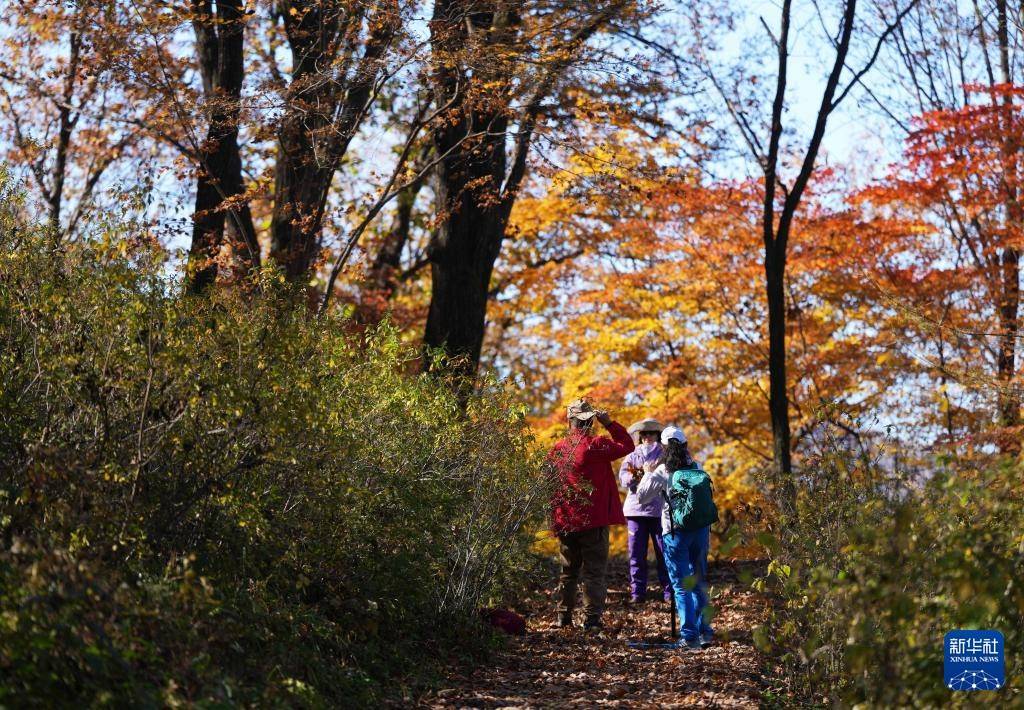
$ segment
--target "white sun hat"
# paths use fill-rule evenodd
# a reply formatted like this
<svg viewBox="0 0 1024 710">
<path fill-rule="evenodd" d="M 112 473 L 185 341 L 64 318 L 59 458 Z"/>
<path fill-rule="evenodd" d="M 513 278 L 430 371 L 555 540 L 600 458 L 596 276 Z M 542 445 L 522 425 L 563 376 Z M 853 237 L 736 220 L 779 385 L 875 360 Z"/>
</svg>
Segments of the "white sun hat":
<svg viewBox="0 0 1024 710">
<path fill-rule="evenodd" d="M 627 431 L 631 434 L 635 434 L 643 432 L 660 432 L 664 427 L 657 419 L 648 418 L 632 423 Z"/>
<path fill-rule="evenodd" d="M 675 440 L 683 444 L 687 444 L 687 438 L 681 429 L 673 425 L 669 425 L 661 431 L 661 443 L 667 445 L 670 440 Z"/>
</svg>

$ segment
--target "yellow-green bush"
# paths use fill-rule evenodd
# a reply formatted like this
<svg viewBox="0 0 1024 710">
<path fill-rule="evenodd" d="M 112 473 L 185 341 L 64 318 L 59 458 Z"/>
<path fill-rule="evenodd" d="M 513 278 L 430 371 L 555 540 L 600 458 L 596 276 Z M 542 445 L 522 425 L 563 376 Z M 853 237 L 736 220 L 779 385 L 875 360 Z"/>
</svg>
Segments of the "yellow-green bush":
<svg viewBox="0 0 1024 710">
<path fill-rule="evenodd" d="M 983 700 L 1007 707 L 1024 705 L 1024 660 L 1018 650 L 1024 645 L 1024 487 L 1020 465 L 1011 462 L 982 471 L 956 461 L 936 462 L 932 471 L 911 475 L 850 452 L 833 441 L 823 453 L 806 462 L 799 477 L 797 515 L 779 515 L 772 532 L 759 538 L 773 553 L 767 576 L 757 584 L 775 595 L 771 622 L 755 630 L 755 641 L 782 662 L 798 696 L 845 705 L 863 704 L 868 707 L 941 707 L 965 705 Z M 947 690 L 943 680 L 943 639 L 948 630 L 961 629 L 999 629 L 1006 637 L 1007 685 L 1001 690 L 980 695 Z"/>
<path fill-rule="evenodd" d="M 16 217 L 16 198 L 6 191 L 0 199 L 0 590 L 0 703 L 162 705 L 178 703 L 335 705 L 367 702 L 432 670 L 429 661 L 471 646 L 474 610 L 508 587 L 545 505 L 522 411 L 495 385 L 459 399 L 441 377 L 416 374 L 415 357 L 387 327 L 357 337 L 339 318 L 312 319 L 268 273 L 252 293 L 215 292 L 207 298 L 183 298 L 160 249 L 134 234 L 107 227 L 87 241 L 54 246 L 47 235 Z"/>
</svg>

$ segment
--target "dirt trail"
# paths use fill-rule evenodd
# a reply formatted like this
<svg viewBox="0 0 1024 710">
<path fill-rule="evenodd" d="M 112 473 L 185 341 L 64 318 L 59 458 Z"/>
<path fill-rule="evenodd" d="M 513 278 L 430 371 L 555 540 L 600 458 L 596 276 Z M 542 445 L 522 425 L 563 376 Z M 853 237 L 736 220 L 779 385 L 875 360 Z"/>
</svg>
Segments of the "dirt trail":
<svg viewBox="0 0 1024 710">
<path fill-rule="evenodd" d="M 637 608 L 627 603 L 625 562 L 616 559 L 610 567 L 611 588 L 602 636 L 591 636 L 579 629 L 557 629 L 554 625 L 554 607 L 549 595 L 540 592 L 518 609 L 528 617 L 528 635 L 511 639 L 508 645 L 488 666 L 452 673 L 441 688 L 421 699 L 420 706 L 436 708 L 475 707 L 481 708 L 593 706 L 621 708 L 689 706 L 731 708 L 761 707 L 772 696 L 766 670 L 770 663 L 754 648 L 751 629 L 765 618 L 766 602 L 737 578 L 742 566 L 734 563 L 711 563 L 709 574 L 715 614 L 716 644 L 698 652 L 662 649 L 639 650 L 628 648 L 627 640 L 666 640 L 670 607 L 658 600 Z M 742 565 L 755 574 L 757 565 Z"/>
</svg>

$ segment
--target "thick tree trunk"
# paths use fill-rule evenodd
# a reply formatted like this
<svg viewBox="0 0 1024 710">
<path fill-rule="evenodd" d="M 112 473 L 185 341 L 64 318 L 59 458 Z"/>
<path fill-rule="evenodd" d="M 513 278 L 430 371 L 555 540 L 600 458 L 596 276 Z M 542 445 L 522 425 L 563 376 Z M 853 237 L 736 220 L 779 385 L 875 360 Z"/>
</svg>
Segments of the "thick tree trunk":
<svg viewBox="0 0 1024 710">
<path fill-rule="evenodd" d="M 455 360 L 448 369 L 470 378 L 478 368 L 485 331 L 490 281 L 508 221 L 512 201 L 501 193 L 508 165 L 504 139 L 510 120 L 505 106 L 490 106 L 467 87 L 471 80 L 464 69 L 449 60 L 467 42 L 469 33 L 490 29 L 490 39 L 514 36 L 516 22 L 490 4 L 479 5 L 463 0 L 435 0 L 431 42 L 435 58 L 434 91 L 438 105 L 453 104 L 448 116 L 434 127 L 432 135 L 436 155 L 445 156 L 437 165 L 435 188 L 437 206 L 442 219 L 429 249 L 432 276 L 431 299 L 424 335 L 425 348 L 440 349 Z M 478 68 L 471 78 L 481 83 L 492 78 L 497 87 L 501 77 L 486 74 L 495 67 Z"/>
<path fill-rule="evenodd" d="M 337 163 L 349 141 L 337 133 L 342 127 L 332 129 L 341 89 L 338 81 L 326 73 L 339 57 L 339 39 L 344 21 L 342 8 L 334 1 L 302 2 L 296 0 L 280 5 L 293 62 L 287 105 L 278 133 L 270 255 L 291 281 L 302 281 L 307 277 L 319 247 L 324 204 Z"/>
<path fill-rule="evenodd" d="M 189 256 L 189 290 L 194 293 L 203 292 L 215 282 L 218 272 L 217 258 L 225 243 L 226 223 L 228 236 L 240 262 L 248 269 L 259 266 L 259 246 L 248 206 L 234 200 L 245 191 L 238 142 L 241 90 L 244 77 L 243 54 L 244 6 L 241 0 L 217 0 L 215 18 L 211 1 L 197 1 L 193 2 L 193 23 L 197 39 L 197 51 L 209 113 L 209 126 L 206 139 L 200 148 L 196 197 L 194 208 L 192 241 Z"/>
<path fill-rule="evenodd" d="M 282 130 L 278 146 L 275 174 L 274 205 L 271 227 L 271 256 L 283 270 L 289 280 L 300 281 L 308 277 L 320 246 L 323 217 L 323 206 L 334 172 L 318 166 L 315 150 L 300 120 L 291 120 Z"/>
<path fill-rule="evenodd" d="M 444 123 L 434 133 L 437 154 L 448 156 L 438 164 L 435 187 L 437 203 L 447 218 L 441 222 L 430 246 L 432 285 L 431 301 L 424 336 L 424 345 L 429 348 L 440 348 L 456 359 L 455 371 L 472 376 L 478 367 L 486 326 L 486 313 L 491 275 L 502 244 L 509 217 L 509 204 L 500 199 L 501 182 L 507 170 L 504 140 L 507 120 L 503 115 L 475 112 L 456 124 Z"/>
<path fill-rule="evenodd" d="M 250 270 L 258 267 L 260 259 L 259 245 L 248 205 L 238 204 L 224 209 L 223 202 L 244 193 L 236 130 L 222 131 L 211 126 L 207 140 L 212 149 L 205 152 L 198 183 L 194 212 L 193 237 L 189 255 L 190 269 L 190 291 L 202 292 L 215 282 L 219 269 L 216 260 L 225 243 L 230 243 L 235 250 L 236 258 Z"/>
<path fill-rule="evenodd" d="M 402 21 L 396 0 L 370 4 L 341 2 L 337 0 L 289 0 L 279 4 L 292 54 L 293 66 L 286 110 L 279 130 L 270 254 L 290 280 L 301 283 L 309 277 L 320 247 L 326 203 L 333 178 L 374 99 L 374 86 L 382 72 L 382 60 Z M 353 42 L 364 23 L 372 28 L 364 43 Z"/>
<path fill-rule="evenodd" d="M 431 302 L 424 334 L 424 345 L 428 348 L 440 348 L 455 359 L 454 371 L 469 376 L 475 373 L 479 362 L 486 326 L 486 313 L 491 275 L 502 244 L 510 212 L 511 202 L 502 198 L 501 185 L 506 173 L 505 134 L 509 119 L 502 113 L 462 110 L 457 121 L 444 122 L 433 131 L 436 153 L 447 157 L 438 164 L 435 187 L 437 203 L 444 217 L 430 246 L 432 282 Z"/>
<path fill-rule="evenodd" d="M 454 371 L 471 377 L 475 372 L 480 359 L 485 332 L 489 287 L 494 265 L 500 250 L 507 222 L 499 208 L 484 208 L 473 195 L 465 193 L 458 199 L 459 209 L 440 228 L 431 252 L 432 294 L 424 336 L 424 344 L 429 348 L 441 348 L 454 359 Z"/>
<path fill-rule="evenodd" d="M 427 348 L 440 348 L 457 359 L 455 371 L 471 377 L 478 367 L 486 326 L 486 311 L 493 270 L 526 168 L 527 157 L 544 102 L 552 95 L 561 76 L 591 36 L 625 8 L 623 0 L 600 4 L 594 12 L 581 12 L 581 23 L 566 37 L 521 108 L 515 108 L 513 75 L 516 63 L 508 61 L 520 42 L 521 10 L 515 3 L 466 0 L 435 0 L 430 30 L 433 61 L 432 83 L 436 105 L 451 107 L 433 129 L 435 154 L 443 157 L 437 169 L 437 198 L 441 224 L 431 249 L 432 295 L 424 337 Z M 517 127 L 511 159 L 505 152 L 510 123 Z M 476 52 L 466 56 L 465 47 L 476 47 Z"/>
</svg>

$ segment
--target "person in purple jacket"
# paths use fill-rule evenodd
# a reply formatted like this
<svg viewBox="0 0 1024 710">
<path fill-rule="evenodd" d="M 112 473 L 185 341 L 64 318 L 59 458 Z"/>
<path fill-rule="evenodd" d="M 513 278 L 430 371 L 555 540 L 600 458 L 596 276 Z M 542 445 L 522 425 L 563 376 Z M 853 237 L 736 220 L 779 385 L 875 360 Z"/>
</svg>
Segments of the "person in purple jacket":
<svg viewBox="0 0 1024 710">
<path fill-rule="evenodd" d="M 622 462 L 619 473 L 620 483 L 628 492 L 622 508 L 627 521 L 631 601 L 637 603 L 645 602 L 648 570 L 647 555 L 649 540 L 653 542 L 657 563 L 658 575 L 665 601 L 670 601 L 672 592 L 663 554 L 661 519 L 663 501 L 659 498 L 641 504 L 637 496 L 637 485 L 643 476 L 645 463 L 653 469 L 663 452 L 659 439 L 662 425 L 654 419 L 645 419 L 631 425 L 628 431 L 636 437 L 638 445 Z"/>
</svg>

